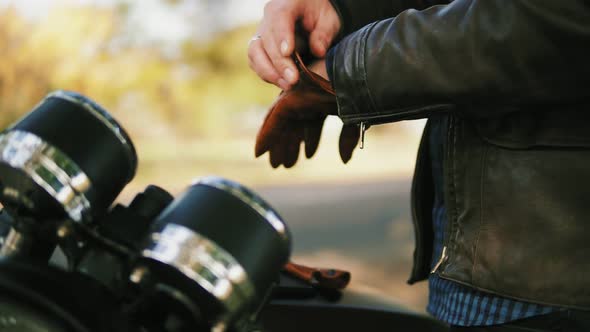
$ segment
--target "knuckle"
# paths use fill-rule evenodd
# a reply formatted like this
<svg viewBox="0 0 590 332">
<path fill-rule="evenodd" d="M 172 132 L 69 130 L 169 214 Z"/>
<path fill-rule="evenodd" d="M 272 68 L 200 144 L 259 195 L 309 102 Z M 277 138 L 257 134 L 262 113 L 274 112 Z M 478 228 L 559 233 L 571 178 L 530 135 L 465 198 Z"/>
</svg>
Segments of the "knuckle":
<svg viewBox="0 0 590 332">
<path fill-rule="evenodd" d="M 291 69 L 291 71 L 295 72 L 295 71 L 290 64 L 289 61 L 283 58 L 281 62 L 279 63 L 277 67 L 279 68 L 281 73 L 282 73 L 287 69 Z"/>
<path fill-rule="evenodd" d="M 324 31 L 320 29 L 317 29 L 312 33 L 312 37 L 314 41 L 319 42 L 319 41 L 327 39 L 327 33 Z"/>
<path fill-rule="evenodd" d="M 279 75 L 274 72 L 272 72 L 268 74 L 266 78 L 267 80 L 273 83 L 277 83 L 278 79 L 279 81 Z"/>
<path fill-rule="evenodd" d="M 283 73 L 285 68 L 280 64 L 278 63 L 272 65 L 274 66 L 274 67 L 277 72 L 278 73 Z M 280 74 L 278 74 L 276 75 L 280 76 Z"/>
<path fill-rule="evenodd" d="M 269 70 L 268 70 L 260 74 L 262 79 L 266 81 L 271 83 L 275 83 L 277 82 L 279 78 L 275 71 Z"/>
<path fill-rule="evenodd" d="M 274 10 L 275 15 L 279 16 L 283 16 L 287 14 L 288 12 L 288 8 L 284 5 L 278 5 Z"/>
<path fill-rule="evenodd" d="M 276 6 L 276 2 L 274 1 L 268 1 L 264 6 L 264 7 L 263 11 L 265 15 L 269 14 L 273 12 Z"/>
<path fill-rule="evenodd" d="M 278 60 L 278 54 L 276 53 L 274 48 L 269 44 L 265 44 L 264 47 L 264 49 L 269 60 L 273 63 Z"/>
<path fill-rule="evenodd" d="M 272 18 L 277 18 L 282 16 L 289 15 L 292 11 L 293 6 L 292 1 L 277 0 L 273 0 L 266 3 L 263 10 L 265 16 L 272 16 Z"/>
<path fill-rule="evenodd" d="M 274 68 L 275 67 L 277 69 L 282 69 L 282 57 L 276 52 L 268 52 L 268 56 Z"/>
</svg>

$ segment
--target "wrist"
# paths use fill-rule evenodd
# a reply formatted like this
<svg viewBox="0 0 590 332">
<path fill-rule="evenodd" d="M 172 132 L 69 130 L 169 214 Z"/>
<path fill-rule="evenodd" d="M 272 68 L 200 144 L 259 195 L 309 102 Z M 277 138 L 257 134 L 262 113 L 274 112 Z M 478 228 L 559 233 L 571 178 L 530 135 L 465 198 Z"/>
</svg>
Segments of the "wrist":
<svg viewBox="0 0 590 332">
<path fill-rule="evenodd" d="M 323 60 L 319 60 L 315 61 L 308 66 L 309 70 L 320 76 L 326 80 L 328 81 L 330 80 L 329 76 L 327 72 L 326 62 L 325 59 L 321 59 Z"/>
</svg>

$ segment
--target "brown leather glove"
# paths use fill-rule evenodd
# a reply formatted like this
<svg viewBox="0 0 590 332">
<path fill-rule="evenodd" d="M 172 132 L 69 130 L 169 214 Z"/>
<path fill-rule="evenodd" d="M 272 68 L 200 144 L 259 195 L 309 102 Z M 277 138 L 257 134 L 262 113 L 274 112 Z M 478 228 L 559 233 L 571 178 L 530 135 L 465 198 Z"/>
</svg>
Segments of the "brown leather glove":
<svg viewBox="0 0 590 332">
<path fill-rule="evenodd" d="M 261 128 L 258 132 L 255 149 L 255 156 L 258 157 L 268 151 L 270 156 L 270 163 L 273 168 L 278 168 L 281 164 L 288 168 L 294 166 L 299 156 L 301 142 L 305 142 L 305 153 L 307 158 L 311 158 L 316 152 L 319 142 L 324 121 L 328 115 L 337 115 L 337 105 L 334 91 L 329 81 L 310 71 L 303 63 L 299 54 L 294 52 L 294 60 L 300 72 L 300 80 L 293 88 L 287 91 L 282 91 L 271 107 Z M 345 164 L 349 161 L 360 137 L 360 132 L 357 125 L 345 125 L 342 130 L 339 142 L 340 157 Z"/>
<path fill-rule="evenodd" d="M 290 262 L 284 266 L 283 270 L 290 275 L 315 287 L 325 289 L 341 290 L 347 287 L 351 279 L 351 273 L 347 271 L 332 269 L 323 269 L 310 267 Z"/>
</svg>

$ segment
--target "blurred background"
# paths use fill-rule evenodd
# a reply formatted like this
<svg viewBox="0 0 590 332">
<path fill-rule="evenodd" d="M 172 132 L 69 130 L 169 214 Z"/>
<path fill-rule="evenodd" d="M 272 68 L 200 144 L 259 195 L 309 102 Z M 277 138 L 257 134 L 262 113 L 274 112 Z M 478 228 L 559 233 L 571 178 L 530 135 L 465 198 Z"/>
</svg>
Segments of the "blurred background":
<svg viewBox="0 0 590 332">
<path fill-rule="evenodd" d="M 426 301 L 426 285 L 407 286 L 405 282 L 410 272 L 413 238 L 409 208 L 410 182 L 423 121 L 409 121 L 372 127 L 367 133 L 364 150 L 356 150 L 350 163 L 344 166 L 338 157 L 337 144 L 341 123 L 336 117 L 327 120 L 317 155 L 311 160 L 300 159 L 293 169 L 271 169 L 267 155 L 254 159 L 254 139 L 269 106 L 280 91 L 275 87 L 260 81 L 248 68 L 246 45 L 254 34 L 266 0 L 70 0 L 1 0 L 0 8 L 0 128 L 4 128 L 30 110 L 50 91 L 60 89 L 78 91 L 103 105 L 128 131 L 136 146 L 140 162 L 137 176 L 119 198 L 123 203 L 151 182 L 177 194 L 196 178 L 212 174 L 232 179 L 256 190 L 281 213 L 294 234 L 294 260 L 303 264 L 346 269 L 353 272 L 352 288 L 383 296 L 423 312 Z"/>
</svg>

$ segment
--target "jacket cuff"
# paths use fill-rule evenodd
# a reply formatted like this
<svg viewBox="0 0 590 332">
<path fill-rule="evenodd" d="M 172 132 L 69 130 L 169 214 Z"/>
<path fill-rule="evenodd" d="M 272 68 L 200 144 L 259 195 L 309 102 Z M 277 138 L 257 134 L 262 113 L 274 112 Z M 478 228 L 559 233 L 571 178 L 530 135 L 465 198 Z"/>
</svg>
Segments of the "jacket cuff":
<svg viewBox="0 0 590 332">
<path fill-rule="evenodd" d="M 367 83 L 367 76 L 365 70 L 365 52 L 367 36 L 377 22 L 375 22 L 346 37 L 331 49 L 328 54 L 329 59 L 325 60 L 328 66 L 327 71 L 333 86 L 336 92 L 336 96 L 339 116 L 345 124 L 362 122 L 364 118 L 370 118 L 372 113 L 376 113 L 376 107 L 370 93 Z M 345 53 L 347 56 L 337 56 Z"/>
</svg>

